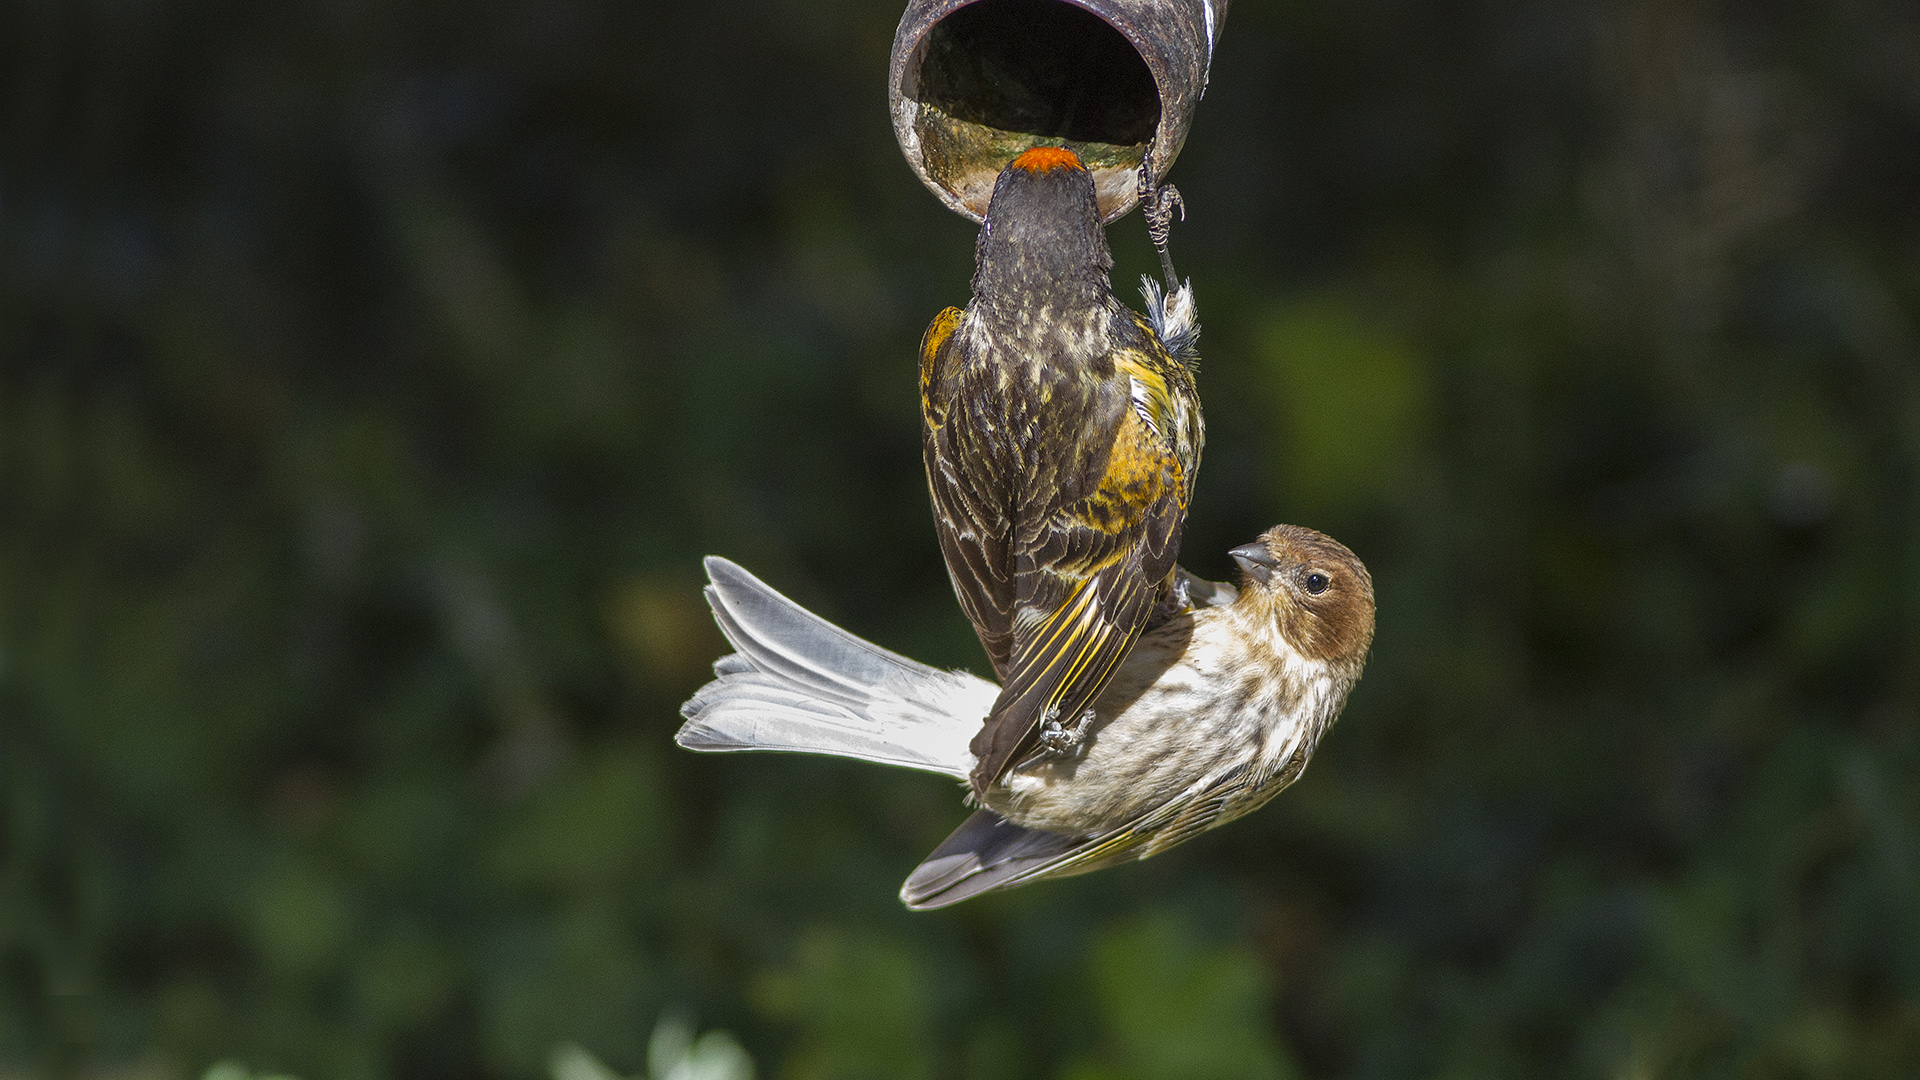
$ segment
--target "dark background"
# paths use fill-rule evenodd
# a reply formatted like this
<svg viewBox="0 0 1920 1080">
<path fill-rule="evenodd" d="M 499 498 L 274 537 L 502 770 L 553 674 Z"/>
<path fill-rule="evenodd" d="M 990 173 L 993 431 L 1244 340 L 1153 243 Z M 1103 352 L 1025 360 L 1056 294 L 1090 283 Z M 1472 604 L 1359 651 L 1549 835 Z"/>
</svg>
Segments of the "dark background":
<svg viewBox="0 0 1920 1080">
<path fill-rule="evenodd" d="M 700 555 L 725 553 L 848 628 L 935 664 L 983 666 L 938 562 L 919 458 L 914 349 L 935 311 L 966 299 L 973 231 L 912 178 L 886 124 L 883 71 L 899 6 L 876 0 L 27 2 L 0 13 L 0 1075 L 194 1076 L 218 1058 L 320 1078 L 535 1078 L 566 1039 L 633 1074 L 657 1016 L 674 1008 L 735 1033 L 770 1078 L 1911 1077 L 1920 1060 L 1920 11 L 1906 0 L 1725 3 L 1324 0 L 1235 4 L 1177 179 L 1192 214 L 1173 242 L 1199 293 L 1209 440 L 1184 561 L 1226 577 L 1226 550 L 1282 519 L 1328 530 L 1367 560 L 1380 590 L 1379 636 L 1367 675 L 1305 778 L 1264 811 L 1146 864 L 911 915 L 897 883 L 964 814 L 950 781 L 804 757 L 697 757 L 672 747 L 677 708 L 722 648 L 698 596 Z M 1137 214 L 1112 226 L 1123 288 L 1155 265 Z"/>
</svg>

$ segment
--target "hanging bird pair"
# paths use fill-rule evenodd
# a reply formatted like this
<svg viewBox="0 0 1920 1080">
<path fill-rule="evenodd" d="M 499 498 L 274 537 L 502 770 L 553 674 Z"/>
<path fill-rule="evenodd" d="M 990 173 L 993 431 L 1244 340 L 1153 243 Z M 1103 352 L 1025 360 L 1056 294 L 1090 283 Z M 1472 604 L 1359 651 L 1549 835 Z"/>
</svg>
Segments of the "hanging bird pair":
<svg viewBox="0 0 1920 1080">
<path fill-rule="evenodd" d="M 1194 380 L 1198 327 L 1190 284 L 1176 284 L 1166 252 L 1166 221 L 1178 195 L 1141 184 L 1167 285 L 1144 278 L 1145 317 L 1123 305 L 1110 288 L 1111 259 L 1089 172 L 1071 150 L 1040 146 L 1016 156 L 999 175 L 978 237 L 971 303 L 939 314 L 923 338 L 920 367 L 924 453 L 940 545 L 961 605 L 983 643 L 1000 684 L 927 667 L 859 639 L 808 613 L 730 562 L 710 557 L 708 600 L 735 652 L 716 663 L 716 678 L 687 702 L 678 743 L 694 750 L 788 750 L 855 757 L 963 778 L 978 809 L 910 875 L 900 894 L 910 908 L 940 907 L 982 892 L 1144 858 L 1258 807 L 1297 777 L 1359 676 L 1373 635 L 1374 601 L 1368 571 L 1346 547 L 1311 529 L 1281 525 L 1231 553 L 1244 574 L 1239 588 L 1196 580 L 1175 564 L 1205 435 Z"/>
</svg>

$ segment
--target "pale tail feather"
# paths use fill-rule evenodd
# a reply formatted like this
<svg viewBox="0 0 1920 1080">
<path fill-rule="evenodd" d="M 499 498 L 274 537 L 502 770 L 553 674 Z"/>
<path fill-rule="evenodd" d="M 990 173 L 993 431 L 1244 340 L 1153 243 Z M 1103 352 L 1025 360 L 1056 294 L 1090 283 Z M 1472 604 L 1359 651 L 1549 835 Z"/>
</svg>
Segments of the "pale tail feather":
<svg viewBox="0 0 1920 1080">
<path fill-rule="evenodd" d="M 706 751 L 771 750 L 828 754 L 919 769 L 965 779 L 976 762 L 967 745 L 997 696 L 997 686 L 965 672 L 943 672 L 873 645 L 808 612 L 730 561 L 710 556 L 705 564 L 711 583 L 705 592 L 716 621 L 737 651 L 715 663 L 716 677 L 681 708 L 686 721 L 675 740 L 685 748 Z"/>
<path fill-rule="evenodd" d="M 1190 366 L 1198 365 L 1197 341 L 1200 331 L 1192 286 L 1189 280 L 1169 294 L 1160 283 L 1144 274 L 1141 279 L 1141 289 L 1149 322 L 1172 357 Z"/>
</svg>

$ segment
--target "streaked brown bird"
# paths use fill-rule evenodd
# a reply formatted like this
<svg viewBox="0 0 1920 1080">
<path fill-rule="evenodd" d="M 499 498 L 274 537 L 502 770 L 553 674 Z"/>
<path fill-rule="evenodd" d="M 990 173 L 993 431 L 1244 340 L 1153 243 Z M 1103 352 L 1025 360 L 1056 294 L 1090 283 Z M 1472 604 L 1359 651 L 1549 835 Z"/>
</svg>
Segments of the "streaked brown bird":
<svg viewBox="0 0 1920 1080">
<path fill-rule="evenodd" d="M 1175 561 L 1205 435 L 1192 370 L 1197 329 L 1190 285 L 1168 293 L 1143 277 L 1149 315 L 1143 318 L 1117 299 L 1109 284 L 1112 260 L 1088 171 L 1070 150 L 1045 147 L 1023 152 L 1000 173 L 978 239 L 971 302 L 935 317 L 920 350 L 924 453 L 940 545 L 962 607 L 974 625 L 1002 684 L 973 741 L 972 790 L 983 798 L 1009 768 L 1035 755 L 1068 754 L 1085 732 L 1093 704 L 1143 630 L 1185 606 L 1175 587 Z"/>
<path fill-rule="evenodd" d="M 1282 525 L 1232 553 L 1244 572 L 1239 590 L 1181 576 L 1193 603 L 1144 633 L 1096 699 L 1080 739 L 1069 751 L 1019 760 L 977 796 L 982 805 L 910 875 L 900 894 L 909 908 L 937 908 L 980 893 L 1145 858 L 1261 806 L 1298 777 L 1361 674 L 1374 631 L 1374 596 L 1367 569 L 1346 547 L 1313 530 Z M 777 750 L 830 754 L 930 771 L 961 779 L 978 776 L 978 757 L 968 744 L 983 710 L 1005 695 L 999 687 L 964 672 L 942 672 L 870 644 L 808 613 L 730 562 L 710 557 L 707 596 L 716 620 L 737 651 L 716 662 L 716 678 L 684 705 L 679 745 L 704 751 Z"/>
</svg>

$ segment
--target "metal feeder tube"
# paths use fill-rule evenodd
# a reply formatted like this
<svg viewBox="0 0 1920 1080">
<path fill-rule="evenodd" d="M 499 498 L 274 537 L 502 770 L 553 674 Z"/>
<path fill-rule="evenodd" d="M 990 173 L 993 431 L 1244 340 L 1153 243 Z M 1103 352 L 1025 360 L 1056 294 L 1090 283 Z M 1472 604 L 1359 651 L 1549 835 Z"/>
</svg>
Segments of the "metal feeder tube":
<svg viewBox="0 0 1920 1080">
<path fill-rule="evenodd" d="M 1151 155 L 1151 179 L 1157 184 L 1178 155 L 1206 85 L 1211 57 L 1230 0 L 910 0 L 896 34 L 890 69 L 889 96 L 896 137 L 916 174 L 948 207 L 977 221 L 983 218 L 997 175 L 1009 160 L 1036 144 L 1074 149 L 1092 172 L 1103 220 L 1110 222 L 1130 210 L 1138 200 L 1138 168 Z"/>
</svg>

